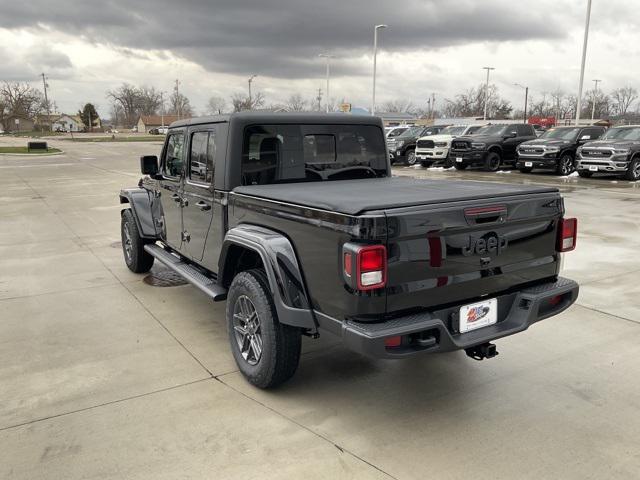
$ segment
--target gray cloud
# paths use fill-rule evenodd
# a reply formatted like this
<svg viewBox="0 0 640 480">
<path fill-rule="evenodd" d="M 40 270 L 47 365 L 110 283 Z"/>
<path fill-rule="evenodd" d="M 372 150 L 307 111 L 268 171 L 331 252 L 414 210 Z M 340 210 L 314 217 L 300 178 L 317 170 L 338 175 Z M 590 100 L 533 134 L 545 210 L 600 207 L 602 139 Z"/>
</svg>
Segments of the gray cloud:
<svg viewBox="0 0 640 480">
<path fill-rule="evenodd" d="M 53 8 L 50 0 L 32 0 L 3 6 L 0 26 L 7 28 L 49 28 L 85 37 L 88 41 L 108 43 L 123 49 L 167 49 L 199 64 L 210 71 L 237 74 L 257 73 L 278 78 L 306 78 L 318 74 L 317 52 L 330 51 L 344 60 L 335 59 L 334 75 L 365 75 L 369 69 L 354 59 L 370 53 L 374 23 L 389 23 L 389 30 L 380 33 L 381 48 L 396 51 L 427 50 L 476 42 L 522 41 L 534 39 L 559 40 L 566 34 L 566 21 L 557 10 L 557 3 L 551 0 L 502 1 L 498 0 L 473 1 L 404 0 L 400 2 L 361 0 L 274 0 L 258 2 L 247 0 L 199 0 L 179 3 L 171 0 L 138 0 L 134 2 L 115 0 L 100 2 L 58 0 Z"/>
</svg>

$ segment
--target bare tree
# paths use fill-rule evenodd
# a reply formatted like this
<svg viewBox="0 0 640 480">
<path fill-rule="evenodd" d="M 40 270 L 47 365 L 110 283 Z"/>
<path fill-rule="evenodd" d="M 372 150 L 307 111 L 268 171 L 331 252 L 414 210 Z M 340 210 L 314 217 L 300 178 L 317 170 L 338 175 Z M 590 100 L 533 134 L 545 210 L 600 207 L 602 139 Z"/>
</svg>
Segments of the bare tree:
<svg viewBox="0 0 640 480">
<path fill-rule="evenodd" d="M 3 105 L 2 109 L 6 116 L 13 115 L 18 115 L 30 118 L 44 111 L 45 105 L 42 93 L 39 90 L 32 88 L 28 83 L 14 82 L 15 83 L 5 82 L 0 88 L 0 102 Z"/>
<path fill-rule="evenodd" d="M 125 126 L 130 127 L 134 125 L 139 114 L 139 106 L 140 100 L 139 89 L 134 86 L 124 82 L 118 89 L 107 91 L 107 98 L 111 99 L 113 103 L 119 106 L 124 116 L 122 120 Z"/>
<path fill-rule="evenodd" d="M 407 100 L 396 99 L 396 100 L 384 102 L 380 107 L 380 110 L 384 112 L 412 113 L 416 113 L 416 106 L 411 101 Z"/>
<path fill-rule="evenodd" d="M 285 103 L 283 107 L 289 111 L 296 112 L 307 111 L 308 107 L 307 103 L 303 98 L 301 94 L 297 93 L 291 95 Z"/>
<path fill-rule="evenodd" d="M 138 89 L 138 113 L 141 115 L 154 115 L 159 112 L 161 104 L 161 92 L 152 87 L 144 86 Z"/>
<path fill-rule="evenodd" d="M 174 91 L 169 100 L 170 107 L 168 113 L 172 115 L 177 115 L 182 118 L 186 117 L 190 117 L 194 114 L 188 98 L 184 95 L 175 90 Z"/>
<path fill-rule="evenodd" d="M 234 112 L 238 112 L 248 110 L 254 110 L 262 107 L 265 103 L 265 95 L 261 92 L 257 92 L 252 95 L 251 99 L 246 95 L 242 93 L 237 93 L 232 96 L 231 101 L 233 108 Z"/>
<path fill-rule="evenodd" d="M 628 112 L 631 106 L 638 98 L 638 92 L 636 88 L 628 86 L 614 90 L 611 95 L 613 106 L 616 114 L 621 116 L 625 116 Z"/>
<path fill-rule="evenodd" d="M 208 101 L 206 108 L 207 114 L 214 115 L 221 114 L 225 111 L 227 103 L 224 98 L 217 96 L 211 96 Z"/>
</svg>

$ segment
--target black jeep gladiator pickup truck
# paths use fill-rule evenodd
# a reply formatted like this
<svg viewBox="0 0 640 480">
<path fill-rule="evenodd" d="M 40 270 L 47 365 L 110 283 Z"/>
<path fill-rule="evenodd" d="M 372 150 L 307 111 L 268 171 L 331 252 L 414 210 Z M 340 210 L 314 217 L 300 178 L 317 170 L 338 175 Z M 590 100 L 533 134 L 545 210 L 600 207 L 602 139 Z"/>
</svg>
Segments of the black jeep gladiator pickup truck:
<svg viewBox="0 0 640 480">
<path fill-rule="evenodd" d="M 508 163 L 514 164 L 516 160 L 516 149 L 521 143 L 537 138 L 532 125 L 519 123 L 511 124 L 489 124 L 476 131 L 474 135 L 458 137 L 453 140 L 449 152 L 449 156 L 455 168 L 461 170 L 465 169 L 469 166 L 481 166 L 487 171 L 497 171 L 501 165 Z"/>
<path fill-rule="evenodd" d="M 374 117 L 337 114 L 237 114 L 177 121 L 171 125 L 160 157 L 142 156 L 140 187 L 120 191 L 122 243 L 126 264 L 133 272 L 148 272 L 155 259 L 172 269 L 216 301 L 227 300 L 226 314 L 231 350 L 242 374 L 253 384 L 267 389 L 292 377 L 299 361 L 302 335 L 316 337 L 326 331 L 341 337 L 346 347 L 374 357 L 401 358 L 417 354 L 465 349 L 475 359 L 489 358 L 497 354 L 492 340 L 526 330 L 530 325 L 565 310 L 578 298 L 578 284 L 559 276 L 561 253 L 576 247 L 576 219 L 565 219 L 563 200 L 555 188 L 514 186 L 490 183 L 392 178 L 381 119 Z"/>
<path fill-rule="evenodd" d="M 522 173 L 528 173 L 535 169 L 549 169 L 554 170 L 556 174 L 565 176 L 574 172 L 576 152 L 579 146 L 597 139 L 603 135 L 605 131 L 604 127 L 593 126 L 585 127 L 568 126 L 551 128 L 543 133 L 539 138 L 521 143 L 517 149 L 518 158 L 516 166 Z"/>
</svg>

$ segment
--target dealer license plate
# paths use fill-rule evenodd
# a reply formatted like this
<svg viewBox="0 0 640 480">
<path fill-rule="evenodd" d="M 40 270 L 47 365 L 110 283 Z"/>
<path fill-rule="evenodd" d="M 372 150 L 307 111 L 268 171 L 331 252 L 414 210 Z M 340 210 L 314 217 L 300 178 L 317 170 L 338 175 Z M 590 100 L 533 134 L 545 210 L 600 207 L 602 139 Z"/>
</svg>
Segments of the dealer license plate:
<svg viewBox="0 0 640 480">
<path fill-rule="evenodd" d="M 463 158 L 461 157 L 456 157 L 456 162 L 461 163 L 463 162 Z"/>
<path fill-rule="evenodd" d="M 598 167 L 594 165 L 589 167 L 589 171 L 597 172 L 598 171 Z"/>
<path fill-rule="evenodd" d="M 525 162 L 525 167 L 532 167 L 533 165 L 533 163 L 531 162 Z"/>
<path fill-rule="evenodd" d="M 497 299 L 489 299 L 484 301 L 464 306 L 460 308 L 459 317 L 459 329 L 460 333 L 468 332 L 480 328 L 495 324 L 497 321 Z"/>
</svg>

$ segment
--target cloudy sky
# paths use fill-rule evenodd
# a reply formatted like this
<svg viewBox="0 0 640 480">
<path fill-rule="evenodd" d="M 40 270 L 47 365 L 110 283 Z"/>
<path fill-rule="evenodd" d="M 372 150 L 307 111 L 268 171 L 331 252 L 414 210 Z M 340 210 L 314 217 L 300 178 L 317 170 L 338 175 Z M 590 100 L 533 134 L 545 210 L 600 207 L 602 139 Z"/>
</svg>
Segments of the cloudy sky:
<svg viewBox="0 0 640 480">
<path fill-rule="evenodd" d="M 48 74 L 52 97 L 62 111 L 73 112 L 86 101 L 94 102 L 103 116 L 110 112 L 105 92 L 123 82 L 150 85 L 170 93 L 176 78 L 198 113 L 204 111 L 207 99 L 213 95 L 227 98 L 235 92 L 246 91 L 248 76 L 258 74 L 253 87 L 266 95 L 268 103 L 281 101 L 296 92 L 311 100 L 319 87 L 324 88 L 324 60 L 316 56 L 323 52 L 333 53 L 331 95 L 360 106 L 370 106 L 373 29 L 374 24 L 385 23 L 390 27 L 379 34 L 377 101 L 404 99 L 425 106 L 427 96 L 435 92 L 437 103 L 483 81 L 485 64 L 496 67 L 491 78 L 502 94 L 517 106 L 522 103 L 522 91 L 513 82 L 529 85 L 534 99 L 558 88 L 576 94 L 587 0 L 403 0 L 399 2 L 371 0 L 185 0 L 180 2 L 165 0 L 55 0 L 0 0 L 0 80 L 30 81 L 37 87 L 41 71 Z M 585 88 L 591 88 L 591 79 L 600 78 L 605 91 L 625 85 L 640 87 L 638 72 L 640 49 L 640 0 L 593 0 L 593 4 Z"/>
</svg>

